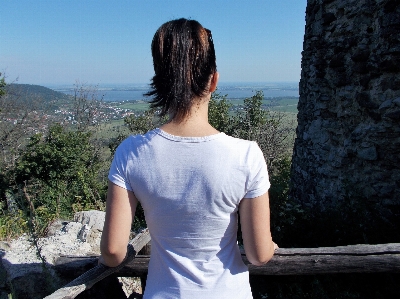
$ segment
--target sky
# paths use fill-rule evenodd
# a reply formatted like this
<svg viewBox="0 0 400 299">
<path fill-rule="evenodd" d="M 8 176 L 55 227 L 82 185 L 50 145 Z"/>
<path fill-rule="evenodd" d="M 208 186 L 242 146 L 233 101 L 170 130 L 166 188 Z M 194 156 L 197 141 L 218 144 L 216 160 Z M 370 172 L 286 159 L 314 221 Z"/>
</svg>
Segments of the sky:
<svg viewBox="0 0 400 299">
<path fill-rule="evenodd" d="M 217 59 L 217 67 L 220 74 L 220 82 L 299 82 L 301 67 L 301 54 L 304 35 L 306 0 L 253 0 L 243 1 L 221 0 L 140 0 L 116 0 L 112 1 L 94 0 L 6 0 L 1 2 L 0 17 L 0 72 L 6 75 L 6 82 L 14 82 L 28 84 L 37 84 L 46 86 L 61 84 L 71 85 L 77 82 L 96 85 L 113 84 L 137 84 L 148 83 L 154 74 L 150 46 L 155 31 L 165 22 L 182 17 L 196 20 L 212 31 Z"/>
</svg>

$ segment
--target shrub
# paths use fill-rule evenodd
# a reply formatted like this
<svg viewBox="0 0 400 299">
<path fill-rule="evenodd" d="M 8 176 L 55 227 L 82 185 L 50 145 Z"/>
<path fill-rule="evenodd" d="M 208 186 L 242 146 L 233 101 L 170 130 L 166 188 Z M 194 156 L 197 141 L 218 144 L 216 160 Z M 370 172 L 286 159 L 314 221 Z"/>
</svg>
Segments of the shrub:
<svg viewBox="0 0 400 299">
<path fill-rule="evenodd" d="M 69 131 L 58 124 L 50 128 L 47 137 L 40 134 L 32 136 L 26 150 L 22 154 L 16 165 L 14 175 L 14 194 L 21 210 L 28 211 L 35 211 L 42 224 L 59 217 L 70 218 L 73 212 L 84 209 L 104 209 L 103 203 L 105 191 L 104 182 L 97 176 L 102 163 L 98 153 L 90 142 L 91 132 Z"/>
</svg>

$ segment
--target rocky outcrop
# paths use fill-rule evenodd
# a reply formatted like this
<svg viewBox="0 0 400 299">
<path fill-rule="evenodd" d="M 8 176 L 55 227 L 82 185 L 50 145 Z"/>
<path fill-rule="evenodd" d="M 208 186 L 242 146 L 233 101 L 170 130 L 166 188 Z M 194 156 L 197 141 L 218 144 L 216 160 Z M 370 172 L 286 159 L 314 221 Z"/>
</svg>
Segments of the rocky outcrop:
<svg viewBox="0 0 400 299">
<path fill-rule="evenodd" d="M 105 213 L 100 211 L 85 211 L 75 214 L 74 221 L 56 221 L 49 227 L 47 238 L 39 238 L 37 248 L 29 235 L 24 235 L 17 239 L 9 242 L 0 242 L 0 299 L 8 298 L 8 294 L 12 293 L 19 299 L 28 298 L 33 299 L 38 298 L 42 298 L 76 278 L 57 272 L 54 266 L 58 257 L 63 256 L 98 256 L 100 253 L 100 240 L 105 218 Z M 100 287 L 108 286 L 101 293 L 110 292 L 113 294 L 113 298 L 126 298 L 124 293 L 118 280 L 114 277 L 107 280 L 107 283 L 103 283 Z M 132 288 L 140 288 L 140 284 L 136 282 L 136 286 L 130 279 L 119 279 L 124 281 L 126 286 L 131 284 L 131 290 L 126 289 L 126 292 L 132 291 Z M 78 298 L 86 298 L 87 294 L 83 294 Z M 41 258 L 37 255 L 40 250 Z M 97 294 L 95 298 L 101 298 Z"/>
<path fill-rule="evenodd" d="M 292 178 L 290 196 L 304 206 L 313 207 L 315 211 L 322 210 L 348 198 L 361 198 L 366 204 L 378 209 L 382 208 L 393 217 L 400 211 L 400 41 L 400 2 L 396 0 L 307 0 L 305 37 L 303 47 L 301 80 L 299 86 L 300 92 L 297 134 L 292 163 Z"/>
</svg>

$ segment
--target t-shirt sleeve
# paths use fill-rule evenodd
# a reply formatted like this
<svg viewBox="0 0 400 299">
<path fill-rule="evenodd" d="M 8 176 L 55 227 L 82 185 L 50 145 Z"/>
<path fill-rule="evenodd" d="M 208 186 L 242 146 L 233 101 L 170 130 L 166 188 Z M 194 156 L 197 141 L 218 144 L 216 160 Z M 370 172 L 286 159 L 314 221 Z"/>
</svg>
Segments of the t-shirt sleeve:
<svg viewBox="0 0 400 299">
<path fill-rule="evenodd" d="M 263 154 L 256 142 L 252 142 L 248 157 L 249 173 L 249 179 L 247 187 L 246 194 L 243 198 L 254 198 L 262 195 L 267 192 L 270 187 L 269 175 L 268 174 L 267 165 Z"/>
<path fill-rule="evenodd" d="M 109 171 L 108 178 L 111 182 L 121 187 L 130 191 L 134 191 L 133 190 L 129 182 L 128 174 L 127 170 L 129 161 L 129 154 L 127 150 L 127 140 L 124 140 L 118 147 L 116 151 Z"/>
</svg>

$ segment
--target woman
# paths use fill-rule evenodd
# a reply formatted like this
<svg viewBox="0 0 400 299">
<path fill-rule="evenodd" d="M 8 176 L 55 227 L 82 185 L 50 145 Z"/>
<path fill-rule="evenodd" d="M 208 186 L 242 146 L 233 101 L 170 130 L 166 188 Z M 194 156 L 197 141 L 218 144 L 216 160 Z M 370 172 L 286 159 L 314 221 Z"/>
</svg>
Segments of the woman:
<svg viewBox="0 0 400 299">
<path fill-rule="evenodd" d="M 248 276 L 248 270 L 242 261 L 237 242 L 237 211 L 239 211 L 245 251 L 249 261 L 256 265 L 262 265 L 272 257 L 274 250 L 270 229 L 268 189 L 270 185 L 265 161 L 257 143 L 231 137 L 219 132 L 208 123 L 208 104 L 211 94 L 216 88 L 219 76 L 216 70 L 216 61 L 211 32 L 193 20 L 180 19 L 165 23 L 157 31 L 151 43 L 155 74 L 152 80 L 152 107 L 161 108 L 161 113 L 170 115 L 170 121 L 164 125 L 143 135 L 129 136 L 117 149 L 110 171 L 106 218 L 101 244 L 101 262 L 112 267 L 121 263 L 125 256 L 131 224 L 138 201 L 142 204 L 152 240 L 151 255 L 144 298 L 252 298 Z"/>
</svg>

